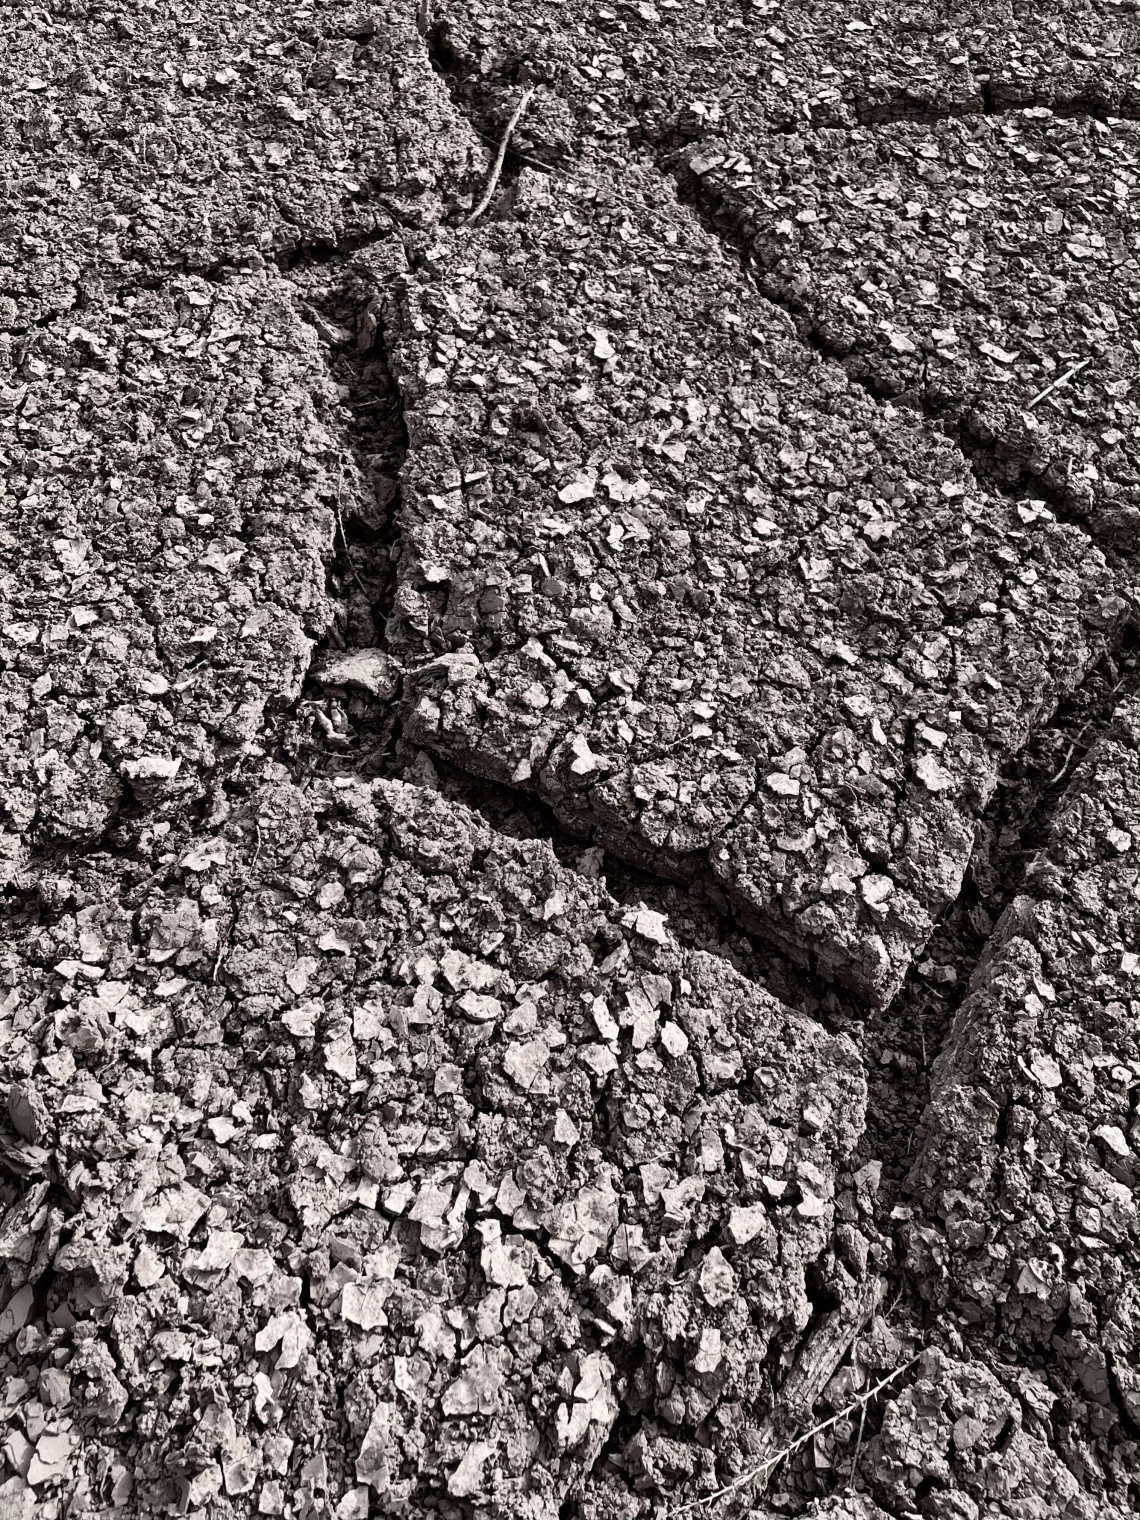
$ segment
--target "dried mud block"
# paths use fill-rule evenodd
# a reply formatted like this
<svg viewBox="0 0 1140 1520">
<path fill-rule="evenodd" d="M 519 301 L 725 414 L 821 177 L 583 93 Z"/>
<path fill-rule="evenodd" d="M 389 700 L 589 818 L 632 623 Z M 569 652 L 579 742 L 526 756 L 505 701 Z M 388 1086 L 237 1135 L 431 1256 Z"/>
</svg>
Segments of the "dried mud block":
<svg viewBox="0 0 1140 1520">
<path fill-rule="evenodd" d="M 266 704 L 286 704 L 298 695 L 314 642 L 331 621 L 322 556 L 332 543 L 338 444 L 323 420 L 336 402 L 312 329 L 302 320 L 276 270 L 218 285 L 190 277 L 42 324 L 15 341 L 0 337 L 10 412 L 0 545 L 0 711 L 8 741 L 0 758 L 0 809 L 8 877 L 19 870 L 21 842 L 84 846 L 101 837 L 125 793 L 147 807 L 171 796 L 198 794 L 222 759 L 253 740 Z"/>
<path fill-rule="evenodd" d="M 1071 1418 L 1095 1440 L 1126 1444 L 1136 1461 L 1130 1434 L 1140 1412 L 1140 1224 L 1137 1211 L 1140 1057 L 1137 1029 L 1140 934 L 1140 706 L 1126 703 L 1077 773 L 1028 884 L 1039 897 L 1017 899 L 1000 921 L 935 1067 L 922 1147 L 911 1180 L 932 1224 L 915 1224 L 911 1250 L 925 1294 L 1016 1356 L 1039 1353 L 1077 1402 Z"/>
<path fill-rule="evenodd" d="M 0 141 L 11 212 L 0 235 L 0 329 L 71 309 L 94 286 L 119 287 L 142 271 L 166 275 L 234 259 L 256 265 L 282 251 L 374 234 L 394 222 L 429 226 L 455 188 L 483 172 L 487 151 L 453 109 L 417 31 L 415 6 L 401 3 L 364 7 L 337 0 L 305 18 L 215 5 L 158 16 L 142 5 L 121 6 L 112 20 L 97 7 L 70 5 L 71 15 L 50 15 L 25 7 L 6 29 Z"/>
<path fill-rule="evenodd" d="M 801 129 L 775 140 L 726 131 L 704 138 L 679 158 L 681 186 L 713 221 L 756 258 L 761 289 L 794 311 L 799 325 L 879 394 L 900 395 L 958 423 L 998 478 L 1087 518 L 1098 535 L 1125 552 L 1136 548 L 1140 510 L 1135 391 L 1138 363 L 1127 336 L 1136 322 L 1136 265 L 1129 198 L 1136 181 L 1140 132 L 1135 121 L 1073 120 L 1036 107 L 1003 115 L 884 126 L 855 132 Z"/>
<path fill-rule="evenodd" d="M 1083 0 L 1060 11 L 1041 4 L 1011 7 L 1012 26 L 999 24 L 988 48 L 990 109 L 1000 112 L 1031 106 L 1053 109 L 1063 115 L 1134 118 L 1140 106 L 1140 68 L 1136 59 L 1140 37 L 1140 19 L 1134 9 L 1111 0 Z"/>
<path fill-rule="evenodd" d="M 902 120 L 933 121 L 1037 105 L 1072 114 L 1134 116 L 1140 101 L 1140 72 L 1135 61 L 1140 32 L 1135 13 L 1112 0 L 1067 5 L 1064 10 L 1003 0 L 953 6 L 893 0 L 859 16 L 821 0 L 804 0 L 777 8 L 761 4 L 745 8 L 728 0 L 702 4 L 639 4 L 604 10 L 582 0 L 538 0 L 523 12 L 501 0 L 491 5 L 458 0 L 436 21 L 447 65 L 458 76 L 460 93 L 473 103 L 517 77 L 520 63 L 559 91 L 582 139 L 612 139 L 634 127 L 654 141 L 682 142 L 740 128 L 768 134 L 809 126 L 853 127 Z M 557 146 L 559 135 L 534 119 L 522 139 L 530 149 Z"/>
<path fill-rule="evenodd" d="M 1042 1418 L 1042 1393 L 1052 1402 L 1047 1386 L 1034 1374 L 1007 1368 L 1012 1391 L 982 1364 L 954 1359 L 933 1348 L 924 1353 L 911 1386 L 885 1402 L 880 1431 L 868 1441 L 859 1466 L 860 1475 L 890 1515 L 920 1512 L 934 1520 L 1005 1520 L 1009 1517 L 1054 1517 L 1058 1520 L 1114 1520 L 1126 1513 L 1102 1498 L 1092 1498 L 1049 1444 L 1051 1431 Z"/>
<path fill-rule="evenodd" d="M 863 1121 L 865 1089 L 857 1052 L 704 954 L 680 949 L 660 913 L 618 905 L 601 887 L 560 867 L 546 843 L 507 840 L 466 810 L 404 783 L 344 784 L 304 793 L 284 781 L 267 784 L 165 873 L 165 885 L 116 883 L 107 861 L 76 871 L 77 909 L 9 944 L 2 1056 L 10 1123 L 0 1142 L 23 1186 L 4 1188 L 6 1415 L 22 1480 L 37 1496 L 133 1505 L 140 1514 L 226 1503 L 238 1515 L 325 1500 L 338 1516 L 421 1512 L 429 1499 L 470 1513 L 549 1517 L 580 1487 L 621 1411 L 634 1419 L 639 1488 L 680 1493 L 739 1470 L 812 1314 L 804 1274 L 833 1260 L 835 1200 Z"/>
<path fill-rule="evenodd" d="M 470 232 L 439 232 L 389 310 L 389 346 L 409 425 L 399 581 L 389 643 L 411 668 L 405 686 L 406 730 L 415 741 L 491 778 L 537 791 L 559 814 L 620 856 L 668 876 L 717 882 L 743 921 L 874 1001 L 888 1000 L 959 884 L 999 764 L 1095 659 L 1126 608 L 1086 534 L 1041 515 L 1026 523 L 1009 501 L 981 490 L 955 447 L 908 414 L 878 405 L 795 340 L 788 317 L 752 292 L 653 171 L 610 166 L 611 178 L 523 184 L 517 221 Z"/>
<path fill-rule="evenodd" d="M 869 21 L 825 5 L 800 5 L 778 18 L 729 6 L 630 9 L 607 24 L 588 7 L 517 9 L 451 6 L 438 28 L 456 100 L 486 132 L 499 131 L 515 100 L 520 66 L 543 85 L 517 130 L 520 150 L 554 163 L 612 155 L 613 121 L 623 121 L 729 242 L 755 259 L 762 290 L 794 311 L 803 338 L 835 356 L 878 395 L 899 395 L 958 426 L 993 474 L 1087 517 L 1100 540 L 1126 552 L 1136 544 L 1140 520 L 1134 435 L 1136 358 L 1128 342 L 1137 272 L 1129 197 L 1135 181 L 1140 74 L 1136 17 L 1109 2 L 1057 17 L 1035 8 L 981 6 L 937 19 L 908 5 L 881 7 Z M 1031 410 L 1028 403 L 1064 376 L 1069 377 Z"/>
</svg>

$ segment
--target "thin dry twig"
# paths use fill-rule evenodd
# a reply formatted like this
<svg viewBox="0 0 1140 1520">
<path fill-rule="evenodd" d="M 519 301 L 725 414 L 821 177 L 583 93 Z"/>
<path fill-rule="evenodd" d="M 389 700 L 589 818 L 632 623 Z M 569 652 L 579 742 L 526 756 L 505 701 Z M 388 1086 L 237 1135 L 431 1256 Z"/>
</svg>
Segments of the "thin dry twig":
<svg viewBox="0 0 1140 1520">
<path fill-rule="evenodd" d="M 865 1403 L 860 1410 L 860 1417 L 855 1449 L 850 1472 L 845 1487 L 845 1491 L 849 1491 L 854 1483 L 863 1439 L 866 1410 Z"/>
<path fill-rule="evenodd" d="M 1094 720 L 1089 718 L 1084 724 L 1070 744 L 1064 760 L 1059 770 L 1046 783 L 1047 788 L 1055 785 L 1062 779 L 1081 741 Z M 1114 697 L 1124 684 L 1124 678 L 1117 680 L 1109 694 L 1110 698 Z M 1113 666 L 1113 673 L 1116 673 Z"/>
<path fill-rule="evenodd" d="M 1091 357 L 1086 359 L 1071 367 L 1062 375 L 1055 380 L 1029 401 L 1027 409 L 1033 409 L 1037 404 L 1066 383 L 1091 363 Z"/>
<path fill-rule="evenodd" d="M 518 148 L 513 150 L 515 157 L 525 164 L 531 165 L 542 172 L 556 178 L 565 178 L 566 176 L 549 163 L 521 152 Z M 496 139 L 472 125 L 472 130 L 485 141 L 491 144 L 495 143 Z"/>
<path fill-rule="evenodd" d="M 479 202 L 464 223 L 465 227 L 471 225 L 488 207 L 496 189 L 504 164 L 507 150 L 511 136 L 535 92 L 535 86 L 526 88 L 507 125 L 485 190 Z"/>
<path fill-rule="evenodd" d="M 817 1436 L 845 1419 L 857 1409 L 864 1410 L 878 1394 L 918 1362 L 923 1352 L 918 1352 L 907 1362 L 898 1367 L 865 1393 L 860 1394 L 839 1412 L 814 1426 L 776 1453 L 714 1493 L 692 1501 L 669 1512 L 668 1519 L 701 1510 L 728 1498 L 762 1478 L 766 1478 L 786 1458 L 792 1455 Z"/>
<path fill-rule="evenodd" d="M 340 506 L 344 479 L 344 461 L 342 457 L 340 464 L 336 496 L 334 504 L 334 512 L 336 524 L 339 531 L 348 567 L 360 591 L 367 601 L 369 597 L 369 593 L 362 580 L 357 570 L 346 535 Z"/>
<path fill-rule="evenodd" d="M 1045 783 L 1049 788 L 1059 783 L 1067 770 L 1075 752 L 1092 720 L 1084 724 L 1075 738 L 1071 741 L 1062 764 L 1058 771 Z"/>
</svg>

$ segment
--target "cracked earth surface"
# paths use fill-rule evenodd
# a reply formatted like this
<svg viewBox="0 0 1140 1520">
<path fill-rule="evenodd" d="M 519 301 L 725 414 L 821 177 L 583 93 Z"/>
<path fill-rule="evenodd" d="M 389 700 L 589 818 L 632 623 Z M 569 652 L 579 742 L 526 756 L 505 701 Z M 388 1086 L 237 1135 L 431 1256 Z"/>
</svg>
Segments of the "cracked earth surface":
<svg viewBox="0 0 1140 1520">
<path fill-rule="evenodd" d="M 54 2 L 13 7 L 1 46 L 0 513 L 0 956 L 0 1517 L 440 1515 L 441 1520 L 662 1520 L 674 1514 L 966 1520 L 1121 1517 L 1140 1507 L 1140 1002 L 1140 648 L 1137 644 L 1136 185 L 1140 29 L 1131 3 L 827 6 L 808 0 L 303 5 L 291 11 Z"/>
</svg>

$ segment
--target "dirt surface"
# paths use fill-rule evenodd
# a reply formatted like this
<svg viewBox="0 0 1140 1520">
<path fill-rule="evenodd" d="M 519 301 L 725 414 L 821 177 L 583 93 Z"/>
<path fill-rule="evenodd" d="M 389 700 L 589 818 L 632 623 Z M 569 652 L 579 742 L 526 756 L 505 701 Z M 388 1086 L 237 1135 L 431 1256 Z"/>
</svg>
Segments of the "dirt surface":
<svg viewBox="0 0 1140 1520">
<path fill-rule="evenodd" d="M 19 1137 L 5 1152 L 30 1188 L 6 1222 L 9 1333 L 24 1331 L 8 1402 L 38 1390 L 45 1417 L 12 1437 L 7 1454 L 33 1483 L 64 1475 L 83 1439 L 48 1413 L 61 1405 L 101 1423 L 132 1503 L 158 1514 L 185 1493 L 197 1507 L 223 1493 L 243 1508 L 270 1503 L 281 1472 L 338 1493 L 355 1478 L 352 1504 L 420 1507 L 433 1492 L 545 1516 L 580 1485 L 624 1402 L 680 1424 L 716 1423 L 732 1448 L 773 1402 L 773 1379 L 809 1324 L 808 1271 L 855 1281 L 836 1259 L 836 1193 L 856 1210 L 848 1160 L 863 1125 L 865 1083 L 855 1047 L 778 1004 L 715 957 L 679 950 L 660 913 L 620 907 L 601 887 L 559 866 L 546 843 L 505 840 L 466 810 L 403 783 L 339 781 L 304 793 L 285 780 L 262 787 L 154 880 L 132 887 L 109 867 L 84 869 L 75 884 L 76 911 L 11 943 L 8 1040 L 9 1114 Z M 207 1367 L 212 1403 L 178 1393 L 167 1368 Z M 702 1448 L 671 1441 L 665 1463 L 683 1474 L 708 1464 Z M 62 1247 L 52 1178 L 81 1204 Z M 50 1283 L 37 1257 L 54 1246 Z"/>
<path fill-rule="evenodd" d="M 290 11 L 55 3 L 10 7 L 0 45 L 0 712 L 0 1520 L 101 1516 L 617 1520 L 786 1515 L 832 1520 L 1111 1520 L 1140 1509 L 1138 754 L 1136 306 L 1140 23 L 1131 3 L 829 6 L 809 1 L 309 4 Z"/>
<path fill-rule="evenodd" d="M 682 879 L 712 878 L 742 915 L 796 954 L 875 1000 L 888 1000 L 958 885 L 1001 760 L 1020 746 L 1042 710 L 1082 678 L 1125 608 L 1086 535 L 983 490 L 953 444 L 938 446 L 902 411 L 887 411 L 794 339 L 784 313 L 740 289 L 740 276 L 653 170 L 617 162 L 613 196 L 563 180 L 518 228 L 440 236 L 406 286 L 407 313 L 394 323 L 391 350 L 409 428 L 403 551 L 391 640 L 409 667 L 404 719 L 408 736 L 498 780 L 535 788 L 560 817 L 636 863 Z M 627 262 L 619 297 L 586 273 L 616 238 Z"/>
<path fill-rule="evenodd" d="M 1093 1435 L 1124 1449 L 1114 1459 L 1128 1469 L 1135 1467 L 1140 1351 L 1134 1272 L 1137 1243 L 1134 1155 L 1137 1134 L 1135 1094 L 1140 1085 L 1133 1001 L 1136 954 L 1134 837 L 1138 731 L 1135 699 L 1120 705 L 1111 725 L 1083 763 L 1026 880 L 1027 893 L 1014 899 L 995 926 L 932 1074 L 930 1103 L 913 1178 L 918 1197 L 941 1228 L 918 1227 L 911 1247 L 939 1302 L 953 1303 L 963 1322 L 1013 1355 L 1045 1349 L 1065 1380 L 1071 1408 L 1079 1405 Z"/>
</svg>

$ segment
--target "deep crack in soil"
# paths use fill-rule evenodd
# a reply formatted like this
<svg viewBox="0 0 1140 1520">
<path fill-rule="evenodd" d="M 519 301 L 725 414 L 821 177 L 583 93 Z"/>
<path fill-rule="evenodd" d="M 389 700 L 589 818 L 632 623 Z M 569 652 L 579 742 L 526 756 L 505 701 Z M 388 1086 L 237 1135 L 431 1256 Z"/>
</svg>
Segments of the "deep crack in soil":
<svg viewBox="0 0 1140 1520">
<path fill-rule="evenodd" d="M 981 482 L 1015 500 L 1043 500 L 1061 520 L 1089 529 L 1088 513 L 1061 480 L 1049 473 L 1033 470 L 1026 452 L 1010 445 L 986 425 L 971 402 L 941 403 L 931 397 L 925 385 L 899 391 L 886 384 L 865 357 L 849 354 L 830 341 L 807 301 L 791 298 L 782 281 L 768 277 L 733 209 L 718 192 L 709 190 L 700 176 L 691 172 L 676 149 L 655 153 L 656 166 L 675 180 L 679 197 L 738 259 L 745 277 L 765 298 L 789 314 L 802 341 L 827 362 L 839 365 L 848 377 L 878 403 L 910 408 L 955 443 Z M 1118 546 L 1110 542 L 1102 546 L 1110 560 L 1118 559 Z"/>
<path fill-rule="evenodd" d="M 400 397 L 388 364 L 383 333 L 384 284 L 352 261 L 355 248 L 331 250 L 314 259 L 290 258 L 288 279 L 296 287 L 299 310 L 317 331 L 338 396 L 340 434 L 344 444 L 335 508 L 335 540 L 326 578 L 335 616 L 329 632 L 314 651 L 302 696 L 282 726 L 281 741 L 298 777 L 317 773 L 374 775 L 392 774 L 392 754 L 400 733 L 394 700 L 399 690 L 399 672 L 386 653 L 386 626 L 396 591 L 395 559 L 399 551 L 400 472 L 408 445 Z"/>
<path fill-rule="evenodd" d="M 1118 704 L 1140 689 L 1140 635 L 1132 626 L 1114 653 L 1108 654 L 1003 768 L 998 787 L 978 823 L 976 846 L 959 895 L 940 920 L 922 958 L 911 971 L 897 997 L 886 1009 L 870 1009 L 834 985 L 821 981 L 736 924 L 727 901 L 719 909 L 705 897 L 635 869 L 606 855 L 598 865 L 612 894 L 629 903 L 644 902 L 667 913 L 683 941 L 723 956 L 745 975 L 759 982 L 781 1000 L 854 1039 L 863 1056 L 871 1086 L 867 1130 L 861 1145 L 862 1159 L 883 1161 L 883 1204 L 878 1217 L 889 1233 L 889 1212 L 904 1199 L 914 1130 L 926 1106 L 930 1068 L 1001 912 L 1026 885 L 1026 869 L 1046 842 L 1050 820 L 1067 791 L 1073 773 L 1111 721 Z"/>
</svg>

